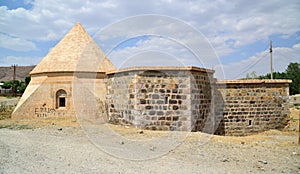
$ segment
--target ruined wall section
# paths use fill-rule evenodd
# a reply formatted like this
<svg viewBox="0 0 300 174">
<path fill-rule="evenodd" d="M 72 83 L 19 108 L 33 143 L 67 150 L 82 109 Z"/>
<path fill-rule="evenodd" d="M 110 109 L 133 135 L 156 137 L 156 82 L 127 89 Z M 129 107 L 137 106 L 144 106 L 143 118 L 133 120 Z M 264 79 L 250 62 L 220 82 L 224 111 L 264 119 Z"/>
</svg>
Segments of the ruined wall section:
<svg viewBox="0 0 300 174">
<path fill-rule="evenodd" d="M 223 113 L 224 122 L 220 124 L 221 127 L 224 123 L 224 135 L 242 136 L 249 135 L 272 129 L 279 129 L 284 128 L 287 124 L 289 112 L 288 100 L 289 96 L 289 90 L 288 86 L 291 81 L 289 80 L 238 80 L 234 81 L 223 81 L 217 82 L 216 87 L 222 96 L 224 104 Z"/>
</svg>

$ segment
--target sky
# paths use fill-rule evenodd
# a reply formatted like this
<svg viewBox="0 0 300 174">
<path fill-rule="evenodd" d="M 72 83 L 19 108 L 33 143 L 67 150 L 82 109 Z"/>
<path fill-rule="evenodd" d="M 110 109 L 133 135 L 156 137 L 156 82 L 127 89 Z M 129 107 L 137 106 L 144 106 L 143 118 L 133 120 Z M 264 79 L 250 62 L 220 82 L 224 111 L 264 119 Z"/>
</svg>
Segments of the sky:
<svg viewBox="0 0 300 174">
<path fill-rule="evenodd" d="M 273 47 L 273 72 L 283 72 L 291 61 L 300 63 L 300 0 L 254 0 L 250 1 L 236 0 L 218 0 L 214 1 L 208 0 L 190 0 L 186 1 L 176 0 L 158 0 L 154 1 L 138 0 L 125 1 L 121 0 L 33 0 L 0 0 L 0 66 L 10 66 L 14 64 L 20 66 L 38 64 L 42 59 L 63 37 L 77 22 L 81 23 L 86 30 L 112 62 L 118 68 L 134 66 L 152 66 L 156 65 L 175 66 L 198 66 L 215 70 L 215 76 L 220 79 L 235 79 L 242 78 L 254 71 L 258 75 L 264 75 L 270 72 L 270 61 L 269 48 L 271 39 Z"/>
</svg>

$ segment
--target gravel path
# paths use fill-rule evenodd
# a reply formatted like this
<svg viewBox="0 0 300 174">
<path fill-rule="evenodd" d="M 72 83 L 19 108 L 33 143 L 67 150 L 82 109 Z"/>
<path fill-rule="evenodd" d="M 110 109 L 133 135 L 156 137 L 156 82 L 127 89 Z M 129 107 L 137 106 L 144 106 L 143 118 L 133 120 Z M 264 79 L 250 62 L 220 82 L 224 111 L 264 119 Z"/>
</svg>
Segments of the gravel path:
<svg viewBox="0 0 300 174">
<path fill-rule="evenodd" d="M 191 133 L 182 144 L 168 153 L 157 158 L 148 160 L 131 160 L 121 159 L 104 152 L 95 146 L 87 137 L 82 129 L 70 127 L 60 127 L 55 126 L 43 128 L 18 130 L 8 129 L 0 129 L 0 173 L 165 173 L 169 172 L 176 173 L 300 173 L 300 147 L 297 143 L 297 134 L 289 132 L 271 131 L 255 136 L 243 137 L 229 137 L 211 136 L 209 141 L 203 144 L 201 142 L 202 133 Z M 150 130 L 142 133 L 134 131 L 133 135 L 137 138 L 150 134 Z M 157 143 L 153 151 L 161 147 Z M 121 149 L 122 143 L 118 142 Z M 126 151 L 126 147 L 122 150 Z"/>
</svg>

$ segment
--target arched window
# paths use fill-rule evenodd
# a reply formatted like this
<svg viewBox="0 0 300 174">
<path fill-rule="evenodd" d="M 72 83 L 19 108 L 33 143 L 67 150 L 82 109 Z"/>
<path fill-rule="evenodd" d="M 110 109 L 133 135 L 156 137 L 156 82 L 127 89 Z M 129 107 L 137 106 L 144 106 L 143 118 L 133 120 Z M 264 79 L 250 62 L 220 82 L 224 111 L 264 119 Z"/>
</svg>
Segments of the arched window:
<svg viewBox="0 0 300 174">
<path fill-rule="evenodd" d="M 66 107 L 66 100 L 67 94 L 65 90 L 64 90 L 61 89 L 57 91 L 56 96 L 56 106 L 57 110 L 58 108 L 62 108 Z"/>
</svg>

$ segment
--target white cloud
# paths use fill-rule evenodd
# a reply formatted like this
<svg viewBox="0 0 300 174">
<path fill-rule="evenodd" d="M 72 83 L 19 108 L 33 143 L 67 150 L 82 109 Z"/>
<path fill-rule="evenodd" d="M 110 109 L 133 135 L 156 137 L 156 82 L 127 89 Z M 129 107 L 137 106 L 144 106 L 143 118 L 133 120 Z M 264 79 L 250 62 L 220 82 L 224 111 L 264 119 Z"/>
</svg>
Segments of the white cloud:
<svg viewBox="0 0 300 174">
<path fill-rule="evenodd" d="M 227 6 L 222 7 L 220 3 L 218 10 L 213 9 L 210 13 L 214 14 L 205 24 L 204 26 L 200 27 L 210 39 L 213 45 L 217 48 L 227 40 L 233 40 L 233 45 L 226 44 L 227 47 L 232 46 L 235 50 L 242 46 L 252 43 L 258 40 L 267 40 L 269 36 L 274 34 L 287 35 L 289 36 L 298 31 L 299 31 L 300 25 L 299 19 L 297 22 L 297 16 L 300 16 L 300 3 L 295 1 L 285 2 L 287 1 L 251 1 L 247 2 L 243 1 L 231 1 L 230 3 L 226 2 Z M 218 50 L 219 55 L 226 55 L 227 51 L 226 46 L 224 50 Z"/>
<path fill-rule="evenodd" d="M 107 27 L 100 32 L 95 34 L 94 38 L 105 52 L 111 49 L 116 45 L 125 40 L 139 36 L 152 36 L 147 40 L 139 43 L 134 47 L 127 48 L 123 50 L 114 51 L 117 56 L 111 55 L 107 55 L 115 64 L 117 57 L 121 58 L 124 57 L 125 53 L 134 54 L 138 50 L 142 52 L 150 50 L 166 52 L 182 60 L 184 65 L 194 65 L 211 68 L 214 64 L 219 64 L 219 60 L 207 39 L 199 32 L 189 25 L 182 21 L 165 16 L 151 15 L 141 16 L 133 17 Z M 107 48 L 108 45 L 111 48 Z"/>
<path fill-rule="evenodd" d="M 96 0 L 82 1 L 76 0 L 70 1 L 58 0 L 54 1 L 42 0 L 37 0 L 33 2 L 33 10 L 26 10 L 21 8 L 14 10 L 9 10 L 2 6 L 0 13 L 2 14 L 1 21 L 6 21 L 1 26 L 1 31 L 7 32 L 18 36 L 42 39 L 57 39 L 69 28 L 78 21 L 80 21 L 90 28 L 99 29 L 104 26 L 121 19 L 129 16 L 143 14 L 160 14 L 172 16 L 192 23 L 203 32 L 213 38 L 217 33 L 217 35 L 222 31 L 232 31 L 225 36 L 236 40 L 240 43 L 245 44 L 255 41 L 257 37 L 265 38 L 272 34 L 277 33 L 291 34 L 299 30 L 300 21 L 296 17 L 300 15 L 299 8 L 300 5 L 298 1 L 257 1 L 253 2 L 235 1 L 188 1 L 190 2 L 176 0 L 171 2 L 162 0 L 154 3 L 150 1 L 120 1 L 114 0 L 94 1 Z M 56 36 L 48 37 L 49 33 L 56 33 Z M 23 26 L 21 29 L 15 26 Z M 32 33 L 32 29 L 37 32 Z"/>
<path fill-rule="evenodd" d="M 298 44 L 293 45 L 293 47 L 291 48 L 298 50 L 300 50 L 300 43 Z M 299 56 L 299 55 L 298 54 L 298 56 Z"/>
<path fill-rule="evenodd" d="M 36 45 L 32 42 L 19 38 L 16 38 L 5 35 L 0 33 L 0 47 L 13 50 L 16 51 L 28 51 L 37 50 Z"/>
<path fill-rule="evenodd" d="M 268 40 L 269 37 L 274 34 L 288 37 L 299 31 L 300 25 L 298 18 L 300 15 L 300 2 L 297 0 L 284 1 L 280 0 L 264 0 L 242 1 L 238 0 L 226 1 L 222 0 L 212 1 L 207 0 L 203 1 L 158 0 L 154 2 L 150 1 L 133 1 L 111 0 L 104 0 L 100 1 L 94 0 L 83 1 L 79 0 L 74 0 L 70 1 L 60 0 L 51 1 L 47 0 L 27 0 L 34 6 L 28 10 L 20 8 L 9 11 L 5 6 L 0 7 L 0 31 L 5 34 L 24 41 L 29 41 L 40 40 L 45 41 L 61 39 L 66 32 L 79 20 L 91 35 L 108 25 L 130 16 L 145 14 L 159 14 L 181 19 L 202 32 L 212 44 L 220 56 L 225 56 L 237 50 L 241 47 L 255 42 L 259 40 Z M 158 27 L 151 30 L 160 30 L 161 33 L 171 34 L 176 34 L 180 33 L 184 36 L 183 40 L 189 43 L 192 48 L 200 47 L 203 45 L 196 45 L 194 36 L 188 36 L 189 33 L 171 24 L 167 25 L 161 25 L 160 21 L 156 21 Z M 123 27 L 109 33 L 117 35 L 123 30 L 132 35 L 146 31 L 149 21 L 145 20 L 134 27 L 124 28 Z M 208 67 L 218 64 L 216 62 L 208 62 Z M 12 45 L 10 49 L 17 50 L 19 47 Z M 105 37 L 113 37 L 110 35 Z"/>
<path fill-rule="evenodd" d="M 245 78 L 247 73 L 251 73 L 251 72 L 255 71 L 257 75 L 265 75 L 270 72 L 270 60 L 269 51 L 268 50 L 261 52 L 256 54 L 256 55 L 244 60 L 243 60 L 226 65 L 214 67 L 216 68 L 216 77 L 222 79 L 223 74 L 222 69 L 224 70 L 225 75 L 225 79 L 230 79 Z M 284 72 L 290 62 L 296 62 L 300 63 L 300 43 L 296 44 L 290 48 L 284 47 L 279 47 L 273 48 L 273 72 Z"/>
<path fill-rule="evenodd" d="M 30 3 L 34 6 L 28 10 L 21 8 L 10 10 L 3 6 L 0 7 L 0 19 L 1 23 L 0 28 L 1 32 L 14 36 L 27 39 L 47 40 L 45 41 L 60 39 L 75 23 L 79 21 L 84 24 L 87 29 L 99 30 L 102 27 L 118 19 L 112 10 L 118 7 L 118 2 L 108 0 L 100 2 L 93 0 L 85 1 L 75 0 L 71 1 L 57 0 L 53 1 L 43 0 L 36 0 Z"/>
<path fill-rule="evenodd" d="M 167 38 L 158 37 L 154 36 L 150 36 L 145 40 L 140 40 L 133 46 L 127 47 L 120 49 L 114 50 L 107 55 L 118 68 L 122 68 L 131 66 L 155 66 L 153 65 L 160 66 L 185 66 L 193 64 L 193 65 L 200 64 L 200 61 L 186 48 L 182 45 L 174 41 Z"/>
</svg>

